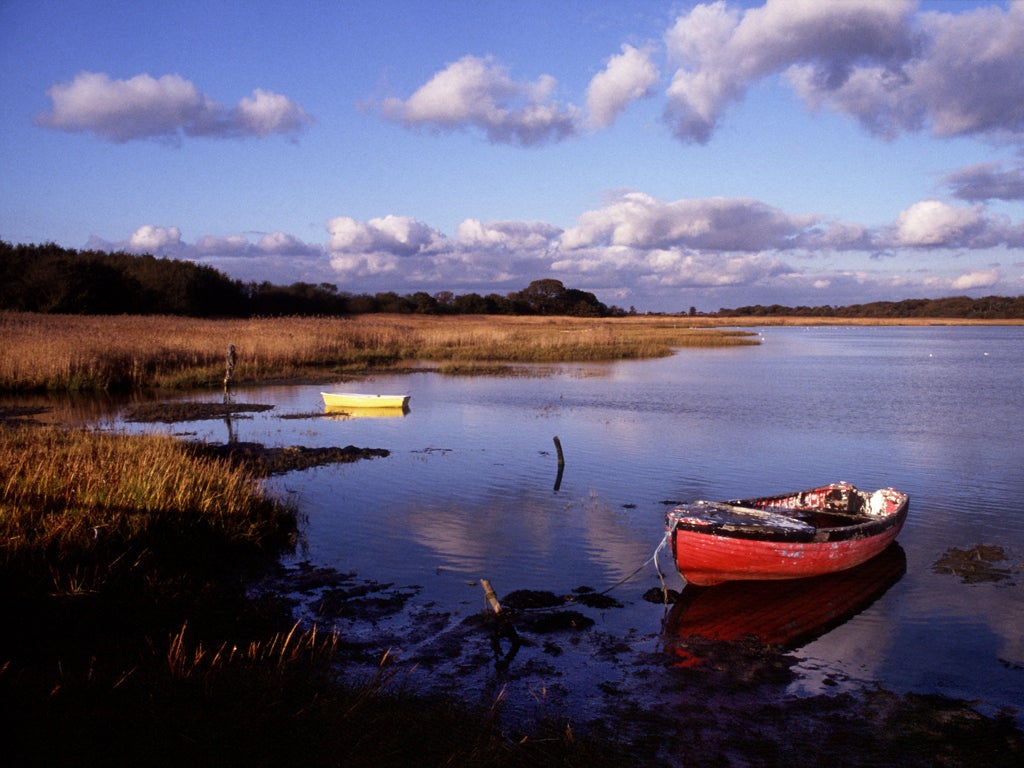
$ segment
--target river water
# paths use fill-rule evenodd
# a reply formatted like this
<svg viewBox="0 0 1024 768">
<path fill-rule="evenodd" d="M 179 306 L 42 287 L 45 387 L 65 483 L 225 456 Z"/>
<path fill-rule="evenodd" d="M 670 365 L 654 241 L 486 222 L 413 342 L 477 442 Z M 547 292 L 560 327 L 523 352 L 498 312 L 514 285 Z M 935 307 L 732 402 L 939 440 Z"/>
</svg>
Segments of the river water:
<svg viewBox="0 0 1024 768">
<path fill-rule="evenodd" d="M 844 479 L 866 490 L 890 485 L 910 494 L 910 515 L 899 540 L 906 563 L 861 612 L 792 649 L 796 673 L 787 690 L 794 695 L 812 695 L 848 685 L 877 683 L 896 692 L 934 693 L 974 702 L 987 712 L 1024 706 L 1024 331 L 1022 327 L 770 327 L 757 347 L 682 350 L 670 358 L 637 362 L 534 367 L 516 377 L 445 377 L 430 372 L 378 377 L 356 384 L 242 389 L 235 400 L 276 406 L 251 418 L 178 424 L 169 429 L 217 442 L 233 439 L 281 445 L 388 448 L 389 457 L 292 473 L 270 481 L 277 491 L 297 500 L 304 518 L 302 547 L 285 562 L 331 568 L 416 591 L 414 602 L 458 619 L 484 609 L 478 579 L 489 579 L 500 595 L 523 588 L 562 593 L 584 585 L 613 595 L 624 607 L 599 613 L 597 628 L 650 652 L 663 648 L 665 608 L 640 597 L 659 582 L 657 563 L 671 589 L 685 586 L 665 554 L 649 563 L 664 534 L 664 513 L 674 502 L 765 495 Z M 605 681 L 621 658 L 599 660 L 568 644 L 569 652 L 535 649 L 512 661 L 512 666 L 542 660 L 541 685 L 584 692 Z M 323 418 L 320 389 L 411 393 L 409 413 L 390 417 Z M 1010 578 L 975 583 L 933 567 L 951 548 L 966 550 L 980 544 L 1002 547 Z M 555 436 L 564 450 L 564 471 L 558 476 Z M 119 424 L 129 430 L 169 428 Z"/>
</svg>

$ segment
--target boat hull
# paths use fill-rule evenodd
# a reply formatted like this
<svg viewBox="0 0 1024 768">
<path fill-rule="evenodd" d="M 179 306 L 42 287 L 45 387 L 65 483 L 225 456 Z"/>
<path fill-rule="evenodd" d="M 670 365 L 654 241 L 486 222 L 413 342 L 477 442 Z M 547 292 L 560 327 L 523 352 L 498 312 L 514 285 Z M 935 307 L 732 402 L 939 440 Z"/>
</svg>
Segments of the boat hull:
<svg viewBox="0 0 1024 768">
<path fill-rule="evenodd" d="M 402 409 L 407 407 L 410 397 L 409 395 L 390 395 L 346 393 L 330 393 L 322 392 L 321 394 L 326 408 L 364 408 L 387 409 Z"/>
<path fill-rule="evenodd" d="M 705 586 L 740 580 L 779 580 L 818 576 L 850 569 L 877 556 L 895 540 L 903 526 L 908 508 L 907 495 L 885 488 L 870 495 L 863 494 L 847 484 L 834 484 L 795 494 L 727 502 L 723 504 L 690 505 L 671 511 L 667 519 L 671 544 L 678 570 L 688 583 Z M 875 499 L 877 508 L 861 514 L 841 514 L 834 503 L 830 508 L 830 494 Z M 813 518 L 815 514 L 832 519 L 829 524 L 821 525 L 799 522 L 796 515 Z M 741 513 L 734 519 L 709 514 L 707 508 L 729 510 Z M 775 524 L 774 518 L 791 516 L 796 522 L 788 527 Z M 748 519 L 764 515 L 762 524 L 751 524 Z"/>
</svg>

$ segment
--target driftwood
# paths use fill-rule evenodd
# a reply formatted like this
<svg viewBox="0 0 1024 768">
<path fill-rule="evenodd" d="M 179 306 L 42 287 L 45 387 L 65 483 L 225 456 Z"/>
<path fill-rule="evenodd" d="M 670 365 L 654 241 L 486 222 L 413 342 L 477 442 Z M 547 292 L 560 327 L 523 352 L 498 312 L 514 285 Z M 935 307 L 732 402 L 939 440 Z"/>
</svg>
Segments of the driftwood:
<svg viewBox="0 0 1024 768">
<path fill-rule="evenodd" d="M 508 613 L 504 611 L 489 580 L 481 578 L 480 582 L 484 592 L 484 597 L 494 614 L 491 624 L 491 642 L 495 657 L 495 667 L 500 671 L 506 670 L 518 651 L 522 641 L 511 622 Z M 507 651 L 503 650 L 501 640 L 509 640 L 510 646 Z"/>
</svg>

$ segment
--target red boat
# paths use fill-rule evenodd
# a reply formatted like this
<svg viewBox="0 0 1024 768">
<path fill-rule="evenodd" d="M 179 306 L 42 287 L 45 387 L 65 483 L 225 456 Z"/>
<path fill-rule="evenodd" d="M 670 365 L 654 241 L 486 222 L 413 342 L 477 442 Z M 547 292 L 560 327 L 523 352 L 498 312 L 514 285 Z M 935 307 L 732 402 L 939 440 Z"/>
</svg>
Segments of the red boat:
<svg viewBox="0 0 1024 768">
<path fill-rule="evenodd" d="M 699 501 L 677 507 L 667 514 L 667 527 L 677 568 L 688 583 L 703 586 L 738 580 L 780 580 L 823 575 L 852 568 L 876 556 L 895 540 L 905 521 L 908 509 L 908 496 L 889 487 L 864 493 L 848 483 L 841 482 L 794 493 L 721 502 Z"/>
</svg>

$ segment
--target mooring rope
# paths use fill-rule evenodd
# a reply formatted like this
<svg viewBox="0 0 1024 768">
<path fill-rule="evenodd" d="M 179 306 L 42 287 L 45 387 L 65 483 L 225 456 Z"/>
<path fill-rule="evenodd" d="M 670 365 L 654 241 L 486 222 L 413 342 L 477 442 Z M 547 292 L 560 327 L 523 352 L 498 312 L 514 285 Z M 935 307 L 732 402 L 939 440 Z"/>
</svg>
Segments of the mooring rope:
<svg viewBox="0 0 1024 768">
<path fill-rule="evenodd" d="M 631 579 L 635 576 L 642 570 L 653 562 L 659 578 L 663 595 L 667 599 L 667 589 L 664 578 L 658 560 L 658 555 L 668 544 L 671 531 L 666 531 L 661 541 L 654 551 L 651 557 L 649 558 L 632 572 L 628 575 L 598 594 L 604 595 L 617 588 Z"/>
</svg>

